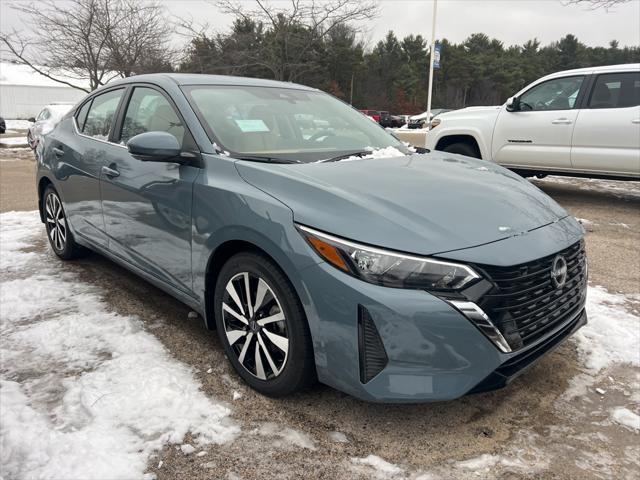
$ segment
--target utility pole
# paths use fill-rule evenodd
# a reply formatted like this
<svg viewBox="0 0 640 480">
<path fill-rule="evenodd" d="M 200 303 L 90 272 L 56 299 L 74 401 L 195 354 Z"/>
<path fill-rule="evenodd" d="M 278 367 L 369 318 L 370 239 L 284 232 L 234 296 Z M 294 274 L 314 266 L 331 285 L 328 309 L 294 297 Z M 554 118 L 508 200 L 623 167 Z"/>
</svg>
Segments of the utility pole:
<svg viewBox="0 0 640 480">
<path fill-rule="evenodd" d="M 431 112 L 432 96 L 434 65 L 435 48 L 436 36 L 435 32 L 436 24 L 437 0 L 433 0 L 432 32 L 431 45 L 429 55 L 430 59 L 429 74 L 428 97 L 427 110 L 427 130 L 430 130 L 431 126 L 431 118 L 430 120 Z M 426 146 L 426 134 L 425 136 L 425 148 Z"/>
</svg>

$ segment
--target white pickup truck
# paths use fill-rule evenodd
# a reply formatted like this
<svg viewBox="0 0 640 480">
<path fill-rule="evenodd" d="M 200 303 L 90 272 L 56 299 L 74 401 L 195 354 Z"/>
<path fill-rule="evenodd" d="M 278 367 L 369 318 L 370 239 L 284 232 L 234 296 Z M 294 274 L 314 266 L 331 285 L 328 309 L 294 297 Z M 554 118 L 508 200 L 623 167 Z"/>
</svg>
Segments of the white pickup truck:
<svg viewBox="0 0 640 480">
<path fill-rule="evenodd" d="M 553 174 L 633 180 L 640 180 L 640 64 L 623 65 L 587 68 L 558 72 L 535 81 L 513 96 L 503 106 L 487 107 L 472 107 L 441 114 L 432 121 L 431 128 L 426 137 L 426 148 L 441 150 L 493 161 L 526 176 Z"/>
</svg>

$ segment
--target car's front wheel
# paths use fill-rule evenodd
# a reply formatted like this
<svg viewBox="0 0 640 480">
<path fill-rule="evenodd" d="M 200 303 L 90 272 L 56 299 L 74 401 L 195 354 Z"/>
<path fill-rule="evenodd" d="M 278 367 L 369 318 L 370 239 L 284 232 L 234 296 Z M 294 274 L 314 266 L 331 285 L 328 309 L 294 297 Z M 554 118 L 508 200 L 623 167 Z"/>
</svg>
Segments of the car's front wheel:
<svg viewBox="0 0 640 480">
<path fill-rule="evenodd" d="M 228 358 L 236 371 L 252 388 L 266 395 L 275 396 L 287 395 L 308 386 L 315 378 L 313 351 L 308 325 L 301 303 L 289 281 L 277 265 L 264 255 L 246 252 L 235 255 L 222 267 L 216 283 L 214 301 L 217 331 Z"/>
<path fill-rule="evenodd" d="M 76 243 L 70 230 L 68 224 L 62 201 L 53 186 L 49 185 L 45 190 L 42 201 L 42 205 L 48 239 L 51 247 L 55 254 L 62 259 L 69 260 L 80 257 L 88 252 L 84 248 Z"/>
</svg>

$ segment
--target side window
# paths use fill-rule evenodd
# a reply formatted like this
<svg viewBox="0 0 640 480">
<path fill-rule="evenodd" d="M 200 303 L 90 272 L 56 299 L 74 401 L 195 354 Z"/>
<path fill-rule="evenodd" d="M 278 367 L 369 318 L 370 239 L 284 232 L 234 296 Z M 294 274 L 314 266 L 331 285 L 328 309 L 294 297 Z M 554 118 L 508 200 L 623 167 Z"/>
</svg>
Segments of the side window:
<svg viewBox="0 0 640 480">
<path fill-rule="evenodd" d="M 577 97 L 584 80 L 584 76 L 576 76 L 553 79 L 542 83 L 532 88 L 523 94 L 520 98 L 520 110 L 525 111 L 567 110 L 575 108 Z"/>
<path fill-rule="evenodd" d="M 126 112 L 121 131 L 120 141 L 123 145 L 132 137 L 141 133 L 155 131 L 160 131 L 169 133 L 175 136 L 182 147 L 185 136 L 185 128 L 176 112 L 165 96 L 156 90 L 145 87 L 136 87 L 131 96 Z"/>
<path fill-rule="evenodd" d="M 46 108 L 41 111 L 36 119 L 36 121 L 40 121 L 48 119 L 50 116 L 49 110 Z"/>
<path fill-rule="evenodd" d="M 109 134 L 116 112 L 120 99 L 123 93 L 123 89 L 118 89 L 107 92 L 94 97 L 82 130 L 84 134 L 104 141 L 108 140 Z"/>
<path fill-rule="evenodd" d="M 89 100 L 83 105 L 77 113 L 76 116 L 76 124 L 79 131 L 82 131 L 84 126 L 85 121 L 87 117 L 87 114 L 91 105 L 92 101 L 93 100 Z"/>
<path fill-rule="evenodd" d="M 589 108 L 595 109 L 604 108 L 625 108 L 640 105 L 640 72 L 628 72 L 624 73 L 601 74 L 597 76 L 589 101 Z"/>
</svg>

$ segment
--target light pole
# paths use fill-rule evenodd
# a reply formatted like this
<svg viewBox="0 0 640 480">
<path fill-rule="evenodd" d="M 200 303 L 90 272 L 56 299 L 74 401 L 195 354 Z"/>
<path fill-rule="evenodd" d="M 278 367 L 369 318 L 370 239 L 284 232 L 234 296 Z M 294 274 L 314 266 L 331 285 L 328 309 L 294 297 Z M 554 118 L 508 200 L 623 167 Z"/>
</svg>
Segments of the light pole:
<svg viewBox="0 0 640 480">
<path fill-rule="evenodd" d="M 435 36 L 436 21 L 437 5 L 437 0 L 433 0 L 432 32 L 431 44 L 429 56 L 430 57 L 429 76 L 428 94 L 427 111 L 427 130 L 430 130 L 431 126 L 431 118 L 430 120 L 431 112 L 432 95 L 433 81 L 434 65 L 436 34 Z M 425 148 L 426 146 L 426 134 L 425 136 Z"/>
</svg>

